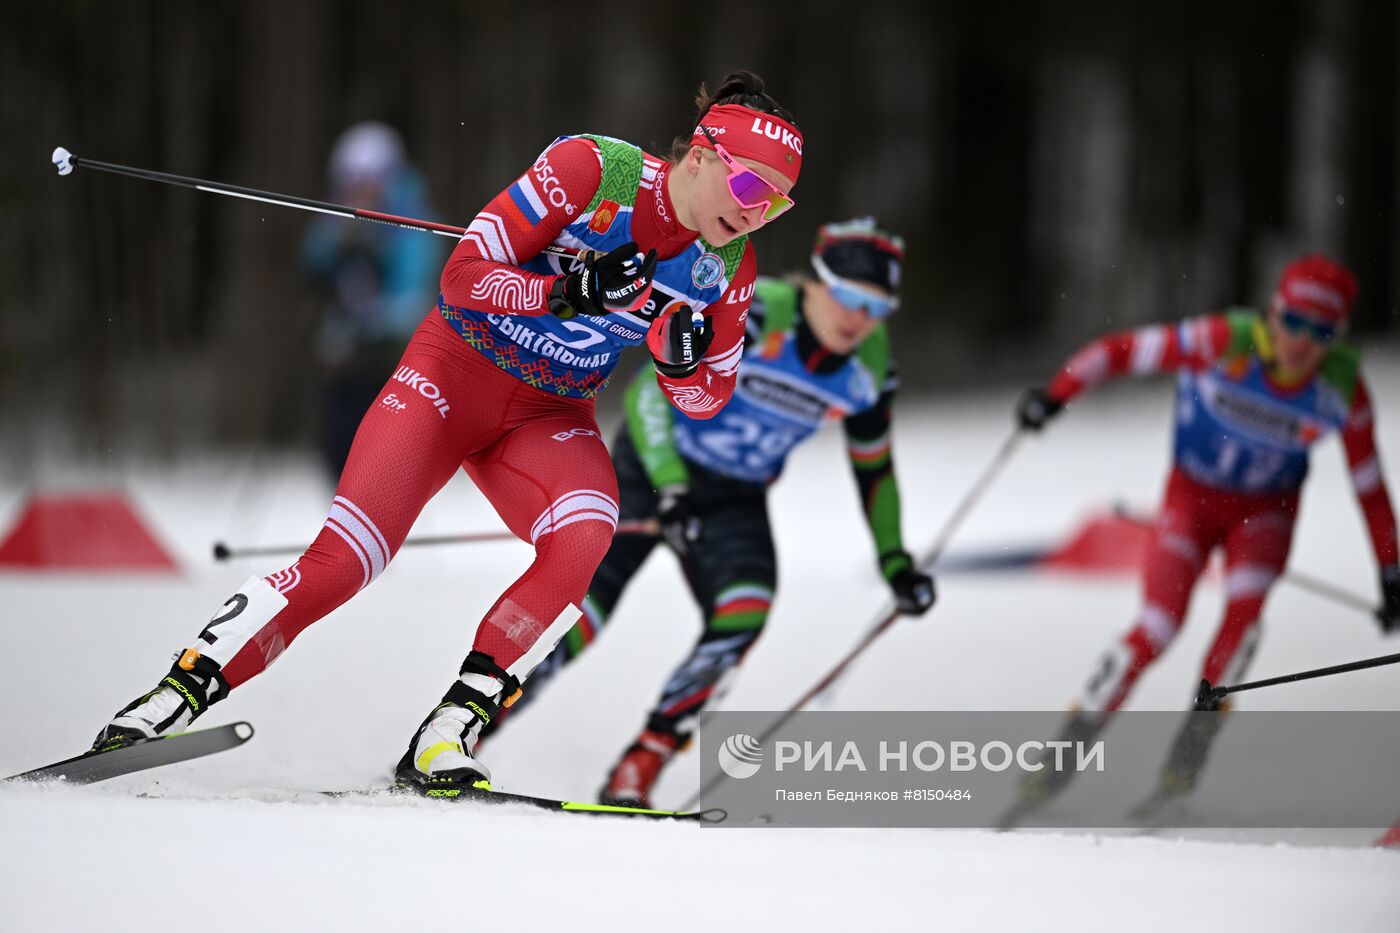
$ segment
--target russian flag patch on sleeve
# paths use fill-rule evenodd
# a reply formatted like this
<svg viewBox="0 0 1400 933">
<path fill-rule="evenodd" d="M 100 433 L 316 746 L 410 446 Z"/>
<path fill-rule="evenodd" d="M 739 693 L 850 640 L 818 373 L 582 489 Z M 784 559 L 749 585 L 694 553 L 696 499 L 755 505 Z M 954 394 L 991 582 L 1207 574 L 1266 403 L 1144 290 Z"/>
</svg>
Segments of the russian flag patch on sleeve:
<svg viewBox="0 0 1400 933">
<path fill-rule="evenodd" d="M 531 226 L 537 225 L 545 216 L 547 209 L 527 175 L 522 177 L 508 189 L 511 199 Z"/>
</svg>

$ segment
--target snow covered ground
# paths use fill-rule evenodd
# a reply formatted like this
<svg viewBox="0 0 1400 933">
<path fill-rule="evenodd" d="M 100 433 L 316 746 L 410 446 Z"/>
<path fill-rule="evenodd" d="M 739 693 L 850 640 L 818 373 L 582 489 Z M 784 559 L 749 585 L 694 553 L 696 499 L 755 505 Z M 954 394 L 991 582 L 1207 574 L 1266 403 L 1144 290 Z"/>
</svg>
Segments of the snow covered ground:
<svg viewBox="0 0 1400 933">
<path fill-rule="evenodd" d="M 717 830 L 393 801 L 267 802 L 286 790 L 357 786 L 381 777 L 456 670 L 480 615 L 530 559 L 525 545 L 509 543 L 405 550 L 376 585 L 306 633 L 275 667 L 201 722 L 253 721 L 258 734 L 244 749 L 80 790 L 0 786 L 0 929 L 131 930 L 175 924 L 197 930 L 462 928 L 779 929 L 1173 930 L 1199 923 L 1254 930 L 1394 930 L 1400 922 L 1400 853 L 1366 847 L 1371 831 L 1259 844 L 1230 835 L 1177 839 L 1078 834 L 902 830 Z M 329 491 L 307 462 L 256 459 L 230 468 L 200 463 L 100 477 L 124 487 L 186 568 L 182 578 L 0 573 L 0 774 L 31 768 L 82 749 L 109 714 L 158 677 L 224 598 L 248 576 L 284 566 L 274 560 L 212 564 L 209 543 L 306 542 L 319 528 Z M 925 621 L 901 624 L 876 645 L 830 700 L 839 709 L 1063 709 L 1102 648 L 1128 624 L 1138 601 L 1135 581 L 1020 573 L 944 578 L 939 606 Z M 672 559 L 663 554 L 649 562 L 595 648 L 490 744 L 486 757 L 503 789 L 588 800 L 699 626 Z M 798 452 L 773 498 L 782 577 L 772 623 L 726 701 L 729 709 L 782 709 L 819 677 L 871 621 L 885 599 L 835 430 Z M 1106 389 L 1024 446 L 954 543 L 954 550 L 1054 539 L 1115 498 L 1149 509 L 1157 499 L 1167 462 L 1169 387 L 1160 383 Z M 924 548 L 1009 431 L 1013 389 L 902 408 L 895 442 L 910 546 Z M 1398 651 L 1364 615 L 1282 586 L 1267 607 L 1267 631 L 1251 674 L 1263 676 Z M 1337 443 L 1316 451 L 1292 564 L 1374 599 L 1375 567 Z M 1203 584 L 1180 639 L 1140 683 L 1132 708 L 1184 709 L 1219 612 L 1219 588 Z M 1247 693 L 1240 706 L 1252 709 L 1400 709 L 1396 667 Z M 1368 357 L 1391 491 L 1400 488 L 1400 358 Z M 422 515 L 417 534 L 500 527 L 481 495 L 457 480 Z M 681 759 L 658 787 L 658 805 L 678 804 L 695 786 L 695 762 Z M 8 526 L 28 489 L 0 487 L 0 527 Z M 50 485 L 91 484 L 95 478 L 48 471 Z"/>
</svg>

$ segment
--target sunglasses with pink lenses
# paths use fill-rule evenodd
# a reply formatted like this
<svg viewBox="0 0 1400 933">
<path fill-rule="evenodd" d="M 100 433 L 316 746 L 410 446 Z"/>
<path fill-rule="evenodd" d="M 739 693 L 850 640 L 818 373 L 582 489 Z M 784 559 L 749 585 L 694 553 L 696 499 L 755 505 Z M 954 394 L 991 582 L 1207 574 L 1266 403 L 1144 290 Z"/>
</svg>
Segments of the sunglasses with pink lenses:
<svg viewBox="0 0 1400 933">
<path fill-rule="evenodd" d="M 746 209 L 764 207 L 762 218 L 764 222 L 772 221 L 793 207 L 795 203 L 791 197 L 781 192 L 756 172 L 741 165 L 717 142 L 709 130 L 702 124 L 700 128 L 728 169 L 729 173 L 727 181 L 729 193 L 739 206 Z"/>
</svg>

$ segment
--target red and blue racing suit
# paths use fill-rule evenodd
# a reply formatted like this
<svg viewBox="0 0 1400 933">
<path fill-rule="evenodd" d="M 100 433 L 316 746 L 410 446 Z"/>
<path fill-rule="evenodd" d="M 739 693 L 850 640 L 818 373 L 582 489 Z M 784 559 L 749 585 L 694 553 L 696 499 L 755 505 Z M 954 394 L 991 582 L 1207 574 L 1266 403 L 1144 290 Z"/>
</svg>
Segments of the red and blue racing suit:
<svg viewBox="0 0 1400 933">
<path fill-rule="evenodd" d="M 1088 712 L 1119 709 L 1142 671 L 1168 646 L 1182 624 L 1192 591 L 1214 547 L 1224 548 L 1226 605 L 1222 624 L 1204 662 L 1201 676 L 1213 684 L 1240 679 L 1256 646 L 1263 601 L 1286 564 L 1311 445 L 1330 432 L 1339 431 L 1354 487 L 1380 567 L 1397 563 L 1397 527 L 1375 443 L 1370 395 L 1360 373 L 1358 352 L 1344 345 L 1333 346 L 1316 374 L 1298 384 L 1284 386 L 1271 373 L 1272 350 L 1265 322 L 1256 312 L 1242 310 L 1107 335 L 1078 351 L 1047 388 L 1051 397 L 1063 403 L 1111 377 L 1174 371 L 1178 374 L 1173 465 L 1145 564 L 1143 604 L 1132 630 L 1102 658 L 1077 706 Z"/>
<path fill-rule="evenodd" d="M 590 580 L 611 543 L 618 516 L 617 481 L 594 416 L 594 400 L 624 347 L 643 343 L 652 320 L 671 303 L 682 301 L 703 311 L 715 336 L 697 372 L 686 378 L 655 377 L 660 390 L 671 403 L 693 417 L 712 417 L 732 394 L 756 272 L 753 248 L 742 238 L 717 249 L 680 224 L 666 187 L 671 165 L 619 140 L 589 136 L 560 138 L 474 218 L 442 271 L 440 299 L 413 336 L 399 365 L 361 421 L 325 524 L 311 546 L 291 565 L 262 579 L 273 589 L 258 606 L 207 628 L 196 646 L 221 667 L 229 685 L 235 687 L 265 669 L 299 633 L 376 579 L 397 552 L 421 509 L 460 467 L 472 478 L 513 533 L 535 547 L 535 560 L 480 619 L 463 619 L 464 628 L 476 627 L 474 647 L 507 669 L 549 631 L 556 637 L 578 618 Z M 605 251 L 630 239 L 660 254 L 651 299 L 642 312 L 563 320 L 549 313 L 546 295 L 570 261 L 542 253 L 548 245 Z"/>
</svg>

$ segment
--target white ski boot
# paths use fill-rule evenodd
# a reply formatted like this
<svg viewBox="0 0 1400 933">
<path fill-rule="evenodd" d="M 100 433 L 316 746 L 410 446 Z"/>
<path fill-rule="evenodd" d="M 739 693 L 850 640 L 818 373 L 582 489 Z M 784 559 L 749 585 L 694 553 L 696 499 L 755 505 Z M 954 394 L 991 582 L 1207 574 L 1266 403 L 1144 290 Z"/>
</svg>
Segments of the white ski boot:
<svg viewBox="0 0 1400 933">
<path fill-rule="evenodd" d="M 420 726 L 395 770 L 398 786 L 429 796 L 457 796 L 464 789 L 489 790 L 491 777 L 489 771 L 473 754 L 482 729 L 497 715 L 502 706 L 509 706 L 520 694 L 519 681 L 499 667 L 486 655 L 474 650 L 464 663 L 459 677 Z"/>
<path fill-rule="evenodd" d="M 185 650 L 157 687 L 123 707 L 98 734 L 92 745 L 92 751 L 106 751 L 165 735 L 183 731 L 211 705 L 227 696 L 229 688 L 221 673 L 218 663 L 201 655 L 198 650 L 191 648 Z"/>
</svg>

